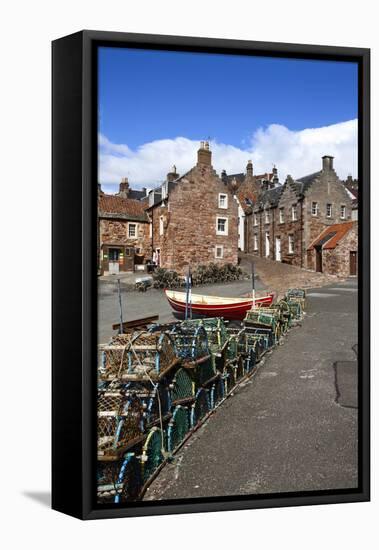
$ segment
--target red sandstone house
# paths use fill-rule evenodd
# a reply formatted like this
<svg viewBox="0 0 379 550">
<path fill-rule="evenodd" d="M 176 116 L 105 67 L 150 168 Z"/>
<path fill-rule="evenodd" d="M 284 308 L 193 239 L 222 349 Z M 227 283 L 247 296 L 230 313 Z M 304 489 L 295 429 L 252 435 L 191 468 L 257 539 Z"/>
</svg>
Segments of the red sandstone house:
<svg viewBox="0 0 379 550">
<path fill-rule="evenodd" d="M 319 272 L 342 276 L 353 276 L 357 275 L 357 265 L 358 225 L 356 221 L 342 223 L 331 225 L 324 229 L 310 245 L 307 250 L 308 262 L 308 266 Z"/>
<path fill-rule="evenodd" d="M 99 187 L 98 200 L 98 257 L 99 273 L 104 274 L 115 274 L 126 271 L 133 271 L 145 262 L 146 258 L 151 257 L 150 250 L 150 243 L 149 218 L 145 210 L 148 202 L 142 198 L 146 197 L 146 190 L 138 191 L 129 189 L 127 178 L 124 178 L 120 184 L 119 194 L 113 195 L 104 194 Z"/>
<path fill-rule="evenodd" d="M 197 157 L 197 164 L 181 177 L 177 172 L 175 166 L 167 175 L 166 181 L 158 188 L 149 192 L 149 205 L 147 211 L 152 222 L 151 249 L 156 263 L 162 267 L 184 273 L 190 263 L 191 267 L 213 263 L 221 265 L 228 263 L 237 264 L 238 260 L 238 205 L 227 183 L 220 178 L 212 167 L 212 156 L 208 142 L 201 142 Z"/>
</svg>

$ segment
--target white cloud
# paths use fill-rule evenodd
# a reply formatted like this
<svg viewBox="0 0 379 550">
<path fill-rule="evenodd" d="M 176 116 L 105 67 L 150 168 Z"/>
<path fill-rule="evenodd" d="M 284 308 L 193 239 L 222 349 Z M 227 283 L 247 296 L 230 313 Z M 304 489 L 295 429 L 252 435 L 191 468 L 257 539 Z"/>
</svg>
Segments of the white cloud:
<svg viewBox="0 0 379 550">
<path fill-rule="evenodd" d="M 326 154 L 335 156 L 334 165 L 338 175 L 344 179 L 349 174 L 357 177 L 357 142 L 358 124 L 356 119 L 324 127 L 306 129 L 299 131 L 292 131 L 282 125 L 272 124 L 265 128 L 261 128 L 253 133 L 250 144 L 244 149 L 214 141 L 211 142 L 212 164 L 218 173 L 225 168 L 228 174 L 245 171 L 246 164 L 249 159 L 253 161 L 255 173 L 263 173 L 271 170 L 273 163 L 277 166 L 281 182 L 289 173 L 295 178 L 317 171 L 321 168 L 321 157 Z M 122 177 L 128 176 L 132 188 L 153 187 L 163 180 L 174 163 L 178 171 L 182 175 L 196 163 L 196 153 L 200 143 L 183 137 L 158 140 L 144 144 L 134 151 L 125 144 L 114 144 L 103 135 L 99 135 L 99 179 L 104 189 L 109 192 L 115 191 Z"/>
</svg>

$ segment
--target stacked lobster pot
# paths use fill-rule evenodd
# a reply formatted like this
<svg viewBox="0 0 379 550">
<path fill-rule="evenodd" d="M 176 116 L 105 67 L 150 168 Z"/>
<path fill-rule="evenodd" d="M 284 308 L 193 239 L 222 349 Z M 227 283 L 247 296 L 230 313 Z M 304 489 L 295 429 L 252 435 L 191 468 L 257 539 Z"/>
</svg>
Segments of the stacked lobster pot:
<svg viewBox="0 0 379 550">
<path fill-rule="evenodd" d="M 242 326 L 235 328 L 228 326 L 222 318 L 188 320 L 167 326 L 153 325 L 149 330 L 131 331 L 113 337 L 109 343 L 99 346 L 98 377 L 98 501 L 102 503 L 116 503 L 139 499 L 162 466 L 216 407 L 230 394 L 237 383 L 252 372 L 264 353 L 278 342 L 294 321 L 302 318 L 305 301 L 305 292 L 292 288 L 283 300 L 267 308 L 252 308 L 247 314 Z"/>
<path fill-rule="evenodd" d="M 294 320 L 297 321 L 301 320 L 303 316 L 305 308 L 306 294 L 304 289 L 291 289 L 287 291 L 287 292 L 283 300 L 287 302 L 292 314 Z"/>
<path fill-rule="evenodd" d="M 180 365 L 180 360 L 177 356 L 174 343 L 170 335 L 165 332 L 140 331 L 133 333 L 122 334 L 113 338 L 109 344 L 99 346 L 98 431 L 98 501 L 103 502 L 125 501 L 136 498 L 150 475 L 163 460 L 167 445 L 165 438 L 165 429 L 171 418 L 171 403 L 170 384 Z"/>
</svg>

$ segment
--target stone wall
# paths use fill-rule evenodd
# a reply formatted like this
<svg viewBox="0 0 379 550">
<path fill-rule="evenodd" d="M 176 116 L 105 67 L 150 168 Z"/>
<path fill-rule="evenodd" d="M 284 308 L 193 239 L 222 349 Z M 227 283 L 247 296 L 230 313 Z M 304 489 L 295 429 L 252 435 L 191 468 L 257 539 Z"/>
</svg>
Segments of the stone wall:
<svg viewBox="0 0 379 550">
<path fill-rule="evenodd" d="M 149 224 L 145 222 L 132 221 L 112 219 L 100 219 L 99 224 L 99 229 L 100 247 L 104 244 L 118 244 L 132 247 L 140 249 L 142 253 L 150 257 L 150 251 Z M 128 224 L 131 223 L 136 224 L 137 233 L 136 238 L 129 238 L 128 233 Z"/>
<path fill-rule="evenodd" d="M 346 277 L 350 275 L 350 252 L 358 252 L 358 229 L 357 224 L 354 224 L 353 228 L 342 238 L 334 249 L 324 249 L 322 252 L 322 264 L 324 273 Z M 315 252 L 311 251 L 313 256 Z"/>
</svg>

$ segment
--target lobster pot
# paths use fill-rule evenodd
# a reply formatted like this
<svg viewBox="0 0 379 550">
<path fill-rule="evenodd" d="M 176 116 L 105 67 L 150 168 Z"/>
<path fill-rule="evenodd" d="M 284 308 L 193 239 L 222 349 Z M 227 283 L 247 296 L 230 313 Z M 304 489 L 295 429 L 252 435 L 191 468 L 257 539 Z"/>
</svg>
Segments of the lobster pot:
<svg viewBox="0 0 379 550">
<path fill-rule="evenodd" d="M 179 404 L 187 403 L 193 401 L 195 393 L 195 384 L 187 370 L 183 368 L 177 370 L 172 382 L 169 387 L 170 395 L 170 401 L 174 407 Z"/>
<path fill-rule="evenodd" d="M 166 433 L 157 427 L 153 427 L 149 433 L 143 446 L 140 460 L 141 466 L 141 478 L 143 483 L 146 483 L 154 474 L 159 467 L 164 462 L 164 457 L 163 453 L 166 448 Z"/>
<path fill-rule="evenodd" d="M 118 380 L 129 381 L 148 380 L 150 377 L 155 379 L 170 369 L 177 361 L 173 339 L 167 333 L 157 331 L 155 332 L 143 331 L 132 334 L 122 334 L 114 337 L 109 344 L 100 346 L 100 355 L 101 353 L 99 372 L 99 378 L 104 380 Z"/>
<path fill-rule="evenodd" d="M 126 397 L 121 410 L 99 410 L 104 408 L 104 402 L 107 396 L 102 396 L 99 408 L 97 426 L 98 457 L 115 457 L 119 456 L 120 452 L 124 452 L 127 448 L 133 445 L 141 438 L 144 431 L 144 407 L 141 399 L 136 396 L 130 397 Z"/>
<path fill-rule="evenodd" d="M 303 315 L 303 310 L 300 302 L 295 300 L 287 300 L 287 303 L 291 313 L 293 319 L 297 320 L 301 320 Z"/>
<path fill-rule="evenodd" d="M 248 353 L 248 357 L 254 359 L 254 364 L 260 360 L 262 354 L 266 348 L 266 338 L 264 335 L 255 333 L 256 329 L 251 329 L 246 332 L 246 342 Z"/>
<path fill-rule="evenodd" d="M 202 421 L 211 409 L 210 405 L 209 392 L 206 388 L 201 388 L 196 392 L 195 400 L 191 408 L 190 416 L 190 420 L 191 428 L 193 428 Z"/>
<path fill-rule="evenodd" d="M 196 366 L 190 371 L 192 372 L 196 387 L 205 386 L 211 382 L 215 377 L 217 373 L 215 366 L 214 356 L 210 356 L 212 357 L 207 357 L 202 361 L 196 364 Z"/>
<path fill-rule="evenodd" d="M 235 374 L 235 369 L 234 369 L 232 364 L 228 364 L 224 367 L 223 374 L 223 378 L 225 390 L 225 394 L 227 394 L 232 390 L 236 383 Z"/>
<path fill-rule="evenodd" d="M 184 321 L 183 324 L 185 326 L 203 326 L 207 334 L 209 348 L 211 352 L 216 352 L 222 349 L 227 341 L 228 337 L 227 329 L 223 318 L 217 317 L 212 318 L 208 318 L 195 320 Z"/>
<path fill-rule="evenodd" d="M 175 327 L 170 334 L 174 342 L 175 350 L 178 358 L 186 362 L 194 362 L 202 359 L 209 354 L 209 351 L 207 334 L 203 326 L 195 323 L 187 323 L 183 322 L 182 324 Z"/>
<path fill-rule="evenodd" d="M 167 441 L 168 451 L 171 453 L 175 451 L 179 446 L 182 442 L 187 434 L 190 428 L 190 421 L 188 408 L 181 405 L 177 405 L 168 426 L 167 437 Z"/>
<path fill-rule="evenodd" d="M 117 482 L 118 480 L 121 462 L 119 458 L 118 460 L 108 461 L 99 461 L 97 468 L 97 499 L 98 503 L 109 503 L 114 502 L 115 498 L 122 493 L 122 484 Z"/>
<path fill-rule="evenodd" d="M 288 301 L 294 301 L 299 303 L 303 312 L 305 310 L 306 302 L 306 291 L 303 289 L 289 289 L 286 294 L 285 299 Z"/>
<path fill-rule="evenodd" d="M 273 339 L 273 343 L 275 343 L 279 340 L 280 334 L 280 327 L 279 318 L 278 314 L 274 311 L 268 311 L 268 309 L 262 311 L 260 307 L 259 309 L 252 310 L 248 311 L 244 321 L 247 329 L 261 329 L 264 331 L 270 331 L 272 335 Z"/>
<path fill-rule="evenodd" d="M 225 395 L 225 391 L 224 378 L 220 375 L 219 375 L 211 387 L 210 392 L 210 406 L 212 409 L 214 408 L 221 402 Z"/>
<path fill-rule="evenodd" d="M 230 342 L 231 337 L 235 340 L 235 346 L 231 346 L 234 348 L 234 357 L 228 357 L 228 351 L 226 355 L 228 359 L 232 359 L 238 356 L 243 356 L 247 353 L 246 338 L 246 333 L 245 328 L 240 329 L 234 328 L 228 328 L 227 330 Z M 229 347 L 229 341 L 227 346 Z"/>
<path fill-rule="evenodd" d="M 117 488 L 117 492 L 113 500 L 114 503 L 122 503 L 132 501 L 138 498 L 140 492 L 142 487 L 141 467 L 141 463 L 135 452 L 127 452 L 120 461 L 120 465 L 116 482 Z"/>
<path fill-rule="evenodd" d="M 148 427 L 159 422 L 164 421 L 168 418 L 172 404 L 171 396 L 169 387 L 165 385 L 161 380 L 149 394 L 145 401 L 145 409 L 146 423 Z"/>
</svg>

